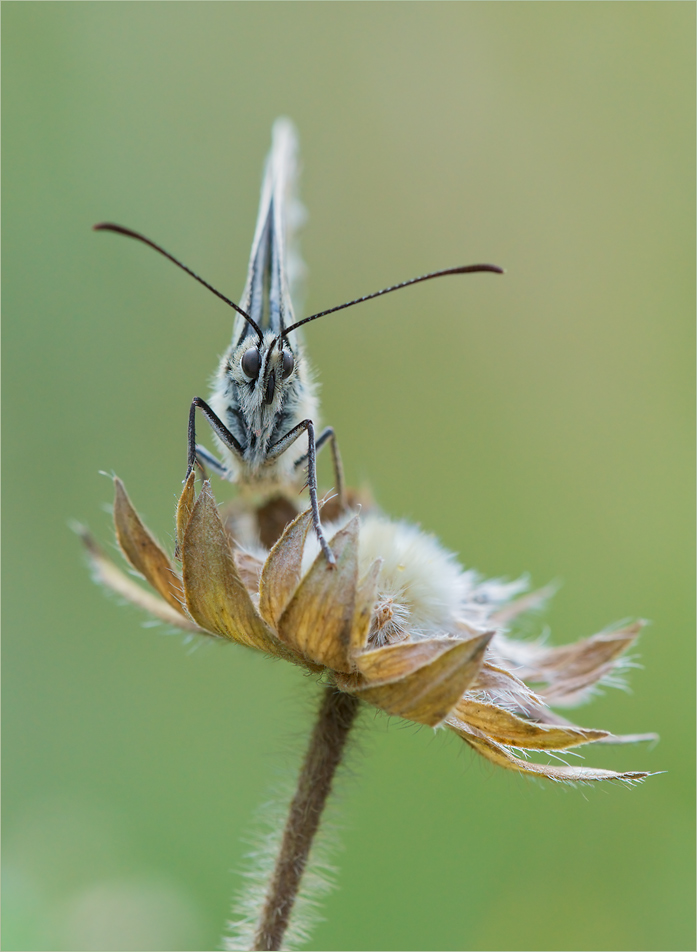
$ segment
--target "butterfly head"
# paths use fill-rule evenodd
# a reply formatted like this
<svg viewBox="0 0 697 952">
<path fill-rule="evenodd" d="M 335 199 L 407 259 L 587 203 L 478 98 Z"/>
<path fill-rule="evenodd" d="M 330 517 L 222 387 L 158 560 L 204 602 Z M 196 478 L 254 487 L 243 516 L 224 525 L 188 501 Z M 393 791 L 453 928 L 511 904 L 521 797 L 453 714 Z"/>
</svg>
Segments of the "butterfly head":
<svg viewBox="0 0 697 952">
<path fill-rule="evenodd" d="M 227 374 L 237 387 L 241 397 L 241 402 L 246 414 L 261 414 L 265 417 L 273 417 L 284 403 L 288 392 L 297 386 L 299 357 L 297 347 L 292 349 L 287 340 L 268 331 L 259 338 L 249 333 L 231 353 L 227 363 Z"/>
</svg>

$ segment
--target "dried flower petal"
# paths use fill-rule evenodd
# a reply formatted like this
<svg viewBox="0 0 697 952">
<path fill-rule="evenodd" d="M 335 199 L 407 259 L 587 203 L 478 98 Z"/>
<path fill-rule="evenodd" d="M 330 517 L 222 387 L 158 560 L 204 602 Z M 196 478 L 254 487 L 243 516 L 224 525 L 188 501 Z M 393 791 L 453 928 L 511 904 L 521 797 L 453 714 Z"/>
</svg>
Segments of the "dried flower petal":
<svg viewBox="0 0 697 952">
<path fill-rule="evenodd" d="M 280 638 L 310 660 L 341 672 L 351 671 L 348 649 L 354 610 L 357 577 L 358 521 L 357 515 L 329 541 L 337 564 L 333 567 L 329 565 L 323 553 L 318 555 L 309 571 L 302 580 L 278 624 Z"/>
<path fill-rule="evenodd" d="M 609 733 L 607 737 L 601 739 L 597 742 L 611 745 L 620 745 L 641 743 L 645 742 L 654 743 L 660 740 L 660 735 L 654 732 L 625 734 L 617 735 Z"/>
<path fill-rule="evenodd" d="M 233 553 L 236 566 L 241 579 L 245 586 L 250 592 L 254 592 L 258 591 L 262 572 L 264 564 L 264 560 L 252 553 L 242 549 L 235 549 Z"/>
<path fill-rule="evenodd" d="M 526 715 L 532 707 L 543 705 L 542 699 L 521 680 L 507 670 L 489 662 L 484 662 L 473 683 L 470 688 L 470 692 L 482 692 L 495 703 L 506 708 L 515 708 Z"/>
<path fill-rule="evenodd" d="M 418 642 L 402 642 L 362 654 L 357 660 L 360 669 L 368 681 L 381 680 L 385 683 L 358 688 L 356 692 L 359 696 L 389 713 L 432 726 L 439 724 L 450 712 L 476 675 L 481 665 L 484 654 L 493 632 L 463 642 L 452 639 L 435 639 Z"/>
<path fill-rule="evenodd" d="M 583 703 L 594 690 L 599 683 L 605 680 L 612 680 L 617 667 L 613 661 L 597 668 L 575 679 L 557 681 L 551 687 L 540 691 L 540 695 L 544 703 L 562 707 L 570 707 Z"/>
<path fill-rule="evenodd" d="M 231 549 L 207 480 L 203 486 L 189 519 L 182 546 L 183 576 L 188 609 L 191 615 L 200 626 L 242 644 L 288 658 L 290 653 L 276 640 L 271 631 L 258 614 L 237 570 Z"/>
<path fill-rule="evenodd" d="M 557 586 L 550 584 L 538 590 L 525 594 L 509 603 L 492 614 L 491 619 L 498 625 L 506 625 L 522 614 L 540 607 L 555 593 Z"/>
<path fill-rule="evenodd" d="M 166 554 L 141 521 L 130 500 L 120 479 L 115 478 L 114 520 L 118 542 L 125 556 L 131 564 L 162 596 L 175 610 L 183 613 L 184 595 L 181 580 Z"/>
<path fill-rule="evenodd" d="M 564 727 L 540 724 L 519 717 L 496 706 L 462 698 L 458 703 L 447 723 L 455 728 L 464 726 L 462 722 L 484 733 L 492 740 L 517 747 L 540 750 L 562 750 L 579 745 L 604 739 L 609 736 L 607 731 L 580 728 L 570 724 Z"/>
<path fill-rule="evenodd" d="M 309 508 L 287 525 L 280 538 L 272 548 L 263 568 L 259 584 L 260 601 L 259 610 L 263 618 L 272 626 L 276 626 L 289 603 L 300 581 L 303 550 L 307 533 L 312 523 L 312 512 Z"/>
<path fill-rule="evenodd" d="M 468 732 L 458 730 L 457 732 L 476 751 L 496 765 L 525 774 L 541 776 L 551 780 L 565 782 L 582 782 L 606 780 L 640 781 L 651 775 L 649 772 L 628 772 L 620 773 L 603 769 L 588 768 L 583 766 L 553 765 L 543 765 L 517 758 L 501 745 L 495 742 Z"/>
<path fill-rule="evenodd" d="M 371 619 L 376 602 L 378 580 L 382 564 L 382 559 L 378 558 L 371 565 L 367 572 L 358 583 L 356 590 L 355 606 L 350 637 L 350 652 L 354 655 L 363 650 L 366 644 L 371 625 Z"/>
<path fill-rule="evenodd" d="M 558 706 L 573 706 L 586 700 L 597 684 L 604 681 L 610 683 L 617 680 L 616 671 L 623 663 L 620 657 L 636 640 L 645 622 L 637 621 L 621 628 L 605 631 L 573 644 L 555 648 L 537 649 L 524 667 L 522 673 L 529 680 L 535 680 L 549 685 L 539 690 L 544 702 Z"/>
<path fill-rule="evenodd" d="M 180 558 L 181 548 L 183 544 L 184 536 L 195 502 L 195 471 L 192 470 L 185 482 L 182 492 L 178 501 L 176 513 L 176 529 L 177 539 L 176 544 L 175 557 Z"/>
<path fill-rule="evenodd" d="M 572 644 L 549 648 L 530 645 L 528 662 L 520 673 L 525 680 L 545 682 L 551 685 L 559 681 L 573 681 L 587 676 L 592 678 L 597 671 L 606 671 L 605 666 L 619 657 L 635 642 L 646 622 L 637 621 L 618 629 L 607 630 Z"/>
<path fill-rule="evenodd" d="M 528 706 L 524 713 L 536 723 L 559 727 L 575 729 L 577 726 L 541 702 Z M 610 745 L 632 744 L 642 742 L 655 742 L 660 739 L 658 734 L 652 732 L 621 735 L 617 735 L 607 732 L 606 736 L 599 738 L 594 742 Z"/>
<path fill-rule="evenodd" d="M 186 631 L 207 634 L 187 616 L 172 608 L 169 603 L 142 588 L 108 558 L 91 535 L 83 527 L 78 527 L 78 532 L 87 552 L 94 579 L 135 605 L 162 621 L 180 628 Z"/>
</svg>

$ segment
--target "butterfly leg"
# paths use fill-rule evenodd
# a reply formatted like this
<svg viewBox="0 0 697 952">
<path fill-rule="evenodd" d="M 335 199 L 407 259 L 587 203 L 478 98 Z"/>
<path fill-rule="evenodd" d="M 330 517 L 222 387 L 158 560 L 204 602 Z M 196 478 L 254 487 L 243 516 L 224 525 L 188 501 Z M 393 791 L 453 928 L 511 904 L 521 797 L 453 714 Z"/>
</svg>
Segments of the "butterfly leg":
<svg viewBox="0 0 697 952">
<path fill-rule="evenodd" d="M 317 439 L 315 446 L 317 454 L 327 442 L 330 442 L 332 454 L 332 460 L 335 477 L 335 486 L 338 498 L 338 504 L 342 510 L 345 506 L 345 489 L 343 467 L 342 462 L 334 429 L 331 427 L 326 427 Z M 295 463 L 296 470 L 305 463 L 307 459 L 307 453 Z"/>
<path fill-rule="evenodd" d="M 204 449 L 196 444 L 195 423 L 195 416 L 197 407 L 203 412 L 214 431 L 228 448 L 238 457 L 243 458 L 243 448 L 232 434 L 203 399 L 196 397 L 192 401 L 189 414 L 188 433 L 188 444 L 186 480 L 197 463 L 201 464 L 206 463 L 220 475 L 226 474 L 227 470 L 218 460 Z"/>
<path fill-rule="evenodd" d="M 331 568 L 336 565 L 336 560 L 327 541 L 321 526 L 317 493 L 316 458 L 316 448 L 314 426 L 312 420 L 306 419 L 294 427 L 279 440 L 268 449 L 267 461 L 271 462 L 287 449 L 306 431 L 308 442 L 308 452 L 303 459 L 307 459 L 307 485 L 310 497 L 310 502 L 312 513 L 313 526 L 323 552 Z"/>
<path fill-rule="evenodd" d="M 222 479 L 230 479 L 230 474 L 226 466 L 204 447 L 198 444 L 196 446 L 196 462 L 201 468 L 208 467 Z"/>
</svg>

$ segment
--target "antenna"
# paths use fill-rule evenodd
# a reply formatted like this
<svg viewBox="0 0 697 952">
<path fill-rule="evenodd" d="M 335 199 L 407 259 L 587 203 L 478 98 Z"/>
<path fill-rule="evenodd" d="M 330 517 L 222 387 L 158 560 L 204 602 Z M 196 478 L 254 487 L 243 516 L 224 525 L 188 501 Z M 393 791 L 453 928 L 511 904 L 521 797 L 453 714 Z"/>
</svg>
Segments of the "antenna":
<svg viewBox="0 0 697 952">
<path fill-rule="evenodd" d="M 285 337 L 292 331 L 305 324 L 332 313 L 411 285 L 435 278 L 448 275 L 479 272 L 489 272 L 501 274 L 505 273 L 503 269 L 498 266 L 489 264 L 474 264 L 476 265 L 463 266 L 437 271 L 408 280 L 383 289 L 374 293 L 358 298 L 338 306 L 317 313 L 305 318 L 285 329 L 281 336 Z"/>
<path fill-rule="evenodd" d="M 139 240 L 163 255 L 226 303 L 247 320 L 259 337 L 259 341 L 263 342 L 263 333 L 255 321 L 245 311 L 203 279 L 156 243 L 139 233 L 132 230 L 116 224 L 107 222 L 94 225 L 93 231 L 109 231 Z"/>
</svg>

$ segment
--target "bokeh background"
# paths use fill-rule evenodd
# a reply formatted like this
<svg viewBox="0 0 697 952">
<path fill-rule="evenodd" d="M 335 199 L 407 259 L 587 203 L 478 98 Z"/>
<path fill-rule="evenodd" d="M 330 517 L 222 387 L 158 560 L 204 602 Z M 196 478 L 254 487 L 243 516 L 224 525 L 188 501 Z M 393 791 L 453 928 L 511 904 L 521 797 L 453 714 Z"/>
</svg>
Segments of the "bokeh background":
<svg viewBox="0 0 697 952">
<path fill-rule="evenodd" d="M 309 949 L 693 949 L 694 683 L 693 613 L 694 5 L 689 3 L 10 3 L 3 4 L 5 527 L 4 728 L 4 948 L 10 950 L 217 949 L 256 811 L 274 786 L 292 779 L 318 690 L 310 678 L 233 646 L 190 648 L 92 585 L 69 520 L 82 520 L 110 545 L 110 483 L 99 471 L 116 471 L 160 538 L 171 542 L 173 505 L 184 472 L 186 413 L 228 343 L 232 316 L 225 306 L 148 249 L 89 228 L 107 218 L 143 230 L 233 297 L 242 290 L 272 120 L 286 113 L 299 125 L 304 162 L 302 193 L 310 215 L 302 243 L 310 274 L 305 314 L 438 267 L 489 259 L 508 268 L 505 278 L 482 275 L 430 283 L 316 323 L 306 338 L 322 382 L 324 419 L 337 429 L 350 482 L 368 484 L 387 512 L 416 520 L 483 573 L 564 582 L 544 621 L 560 644 L 630 615 L 651 618 L 629 693 L 610 692 L 577 715 L 585 726 L 661 733 L 658 746 L 589 750 L 587 764 L 668 771 L 637 788 L 553 788 L 493 769 L 452 737 L 366 714 L 333 812 L 343 845 L 336 884 Z"/>
</svg>

